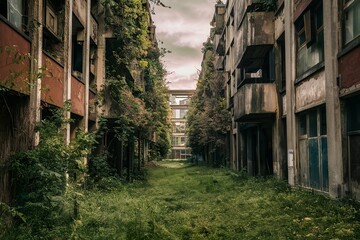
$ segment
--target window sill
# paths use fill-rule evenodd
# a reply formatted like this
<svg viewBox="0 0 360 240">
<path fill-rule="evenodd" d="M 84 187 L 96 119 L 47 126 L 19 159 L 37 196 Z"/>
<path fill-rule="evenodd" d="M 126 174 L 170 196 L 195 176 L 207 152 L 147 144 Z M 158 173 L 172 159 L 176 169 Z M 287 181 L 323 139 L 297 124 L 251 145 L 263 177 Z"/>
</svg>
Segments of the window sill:
<svg viewBox="0 0 360 240">
<path fill-rule="evenodd" d="M 338 59 L 342 57 L 354 49 L 360 46 L 360 36 L 358 36 L 345 46 L 343 47 L 342 51 L 338 53 L 337 58 L 338 56 Z"/>
<path fill-rule="evenodd" d="M 316 73 L 322 69 L 324 68 L 324 62 L 321 62 L 317 64 L 309 69 L 297 78 L 295 80 L 295 85 L 297 85 L 312 75 Z"/>
</svg>

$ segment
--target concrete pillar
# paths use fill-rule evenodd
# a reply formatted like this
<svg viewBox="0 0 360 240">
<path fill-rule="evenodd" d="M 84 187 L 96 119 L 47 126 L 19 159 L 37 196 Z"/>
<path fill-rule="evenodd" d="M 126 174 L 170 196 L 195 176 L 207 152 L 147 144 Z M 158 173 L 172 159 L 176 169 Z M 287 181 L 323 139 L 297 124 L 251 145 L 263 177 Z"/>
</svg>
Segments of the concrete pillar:
<svg viewBox="0 0 360 240">
<path fill-rule="evenodd" d="M 325 69 L 325 76 L 326 80 L 325 84 L 326 90 L 326 108 L 327 130 L 328 152 L 329 183 L 329 192 L 331 197 L 339 197 L 343 195 L 343 178 L 344 170 L 343 172 L 342 149 L 341 120 L 341 115 L 339 95 L 339 89 L 337 85 L 338 68 L 337 63 L 337 55 L 339 47 L 338 45 L 339 39 L 338 31 L 339 27 L 338 18 L 338 0 L 328 0 L 323 2 L 324 20 L 324 47 Z"/>
<path fill-rule="evenodd" d="M 285 23 L 285 51 L 286 73 L 286 101 L 287 113 L 286 117 L 287 125 L 287 137 L 288 155 L 287 159 L 288 163 L 288 181 L 290 185 L 296 185 L 296 177 L 297 147 L 296 128 L 295 105 L 295 88 L 294 83 L 295 77 L 296 57 L 295 46 L 296 42 L 295 35 L 295 31 L 293 21 L 293 11 L 294 1 L 284 1 Z"/>
<path fill-rule="evenodd" d="M 63 99 L 64 97 L 64 102 L 71 101 L 71 87 L 72 65 L 72 20 L 73 4 L 73 0 L 65 0 L 65 13 L 64 36 L 64 94 Z M 66 123 L 65 130 L 65 140 L 66 144 L 70 144 L 70 123 Z M 69 120 L 71 116 L 71 109 L 68 109 L 65 113 L 65 119 Z"/>
<path fill-rule="evenodd" d="M 98 38 L 97 45 L 96 60 L 97 58 L 96 65 L 96 78 L 97 92 L 100 93 L 102 92 L 105 81 L 105 56 L 106 52 L 105 47 L 106 42 L 105 33 L 105 23 L 104 14 L 100 14 L 98 18 Z M 96 127 L 98 130 L 99 126 L 99 117 L 103 116 L 104 108 L 101 103 L 100 105 L 97 105 L 96 123 Z M 99 5 L 99 11 L 97 12 L 101 12 L 104 11 L 103 7 Z"/>
<path fill-rule="evenodd" d="M 32 145 L 37 146 L 39 142 L 39 134 L 37 131 L 35 134 L 35 126 L 41 119 L 40 105 L 41 101 L 41 79 L 38 74 L 43 65 L 42 60 L 42 47 L 43 25 L 41 24 L 43 21 L 43 0 L 33 0 L 33 17 L 32 21 L 34 21 L 33 27 L 31 34 L 31 57 L 31 83 L 32 81 L 30 92 L 30 134 L 34 134 L 32 138 Z"/>
<path fill-rule="evenodd" d="M 83 47 L 83 75 L 83 80 L 85 84 L 84 101 L 84 116 L 82 120 L 82 127 L 85 132 L 89 131 L 88 130 L 89 112 L 89 94 L 90 62 L 90 44 L 91 22 L 91 0 L 87 0 L 86 11 L 86 22 L 84 31 L 85 35 Z"/>
</svg>

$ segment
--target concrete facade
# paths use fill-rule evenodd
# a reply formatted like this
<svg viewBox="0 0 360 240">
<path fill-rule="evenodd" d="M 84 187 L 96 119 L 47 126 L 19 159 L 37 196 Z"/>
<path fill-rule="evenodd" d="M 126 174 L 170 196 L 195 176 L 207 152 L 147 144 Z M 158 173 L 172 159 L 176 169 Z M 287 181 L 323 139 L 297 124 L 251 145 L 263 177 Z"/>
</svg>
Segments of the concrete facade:
<svg viewBox="0 0 360 240">
<path fill-rule="evenodd" d="M 332 198 L 348 196 L 355 199 L 360 199 L 360 176 L 359 147 L 360 113 L 359 102 L 360 88 L 359 69 L 360 39 L 359 24 L 354 17 L 360 8 L 360 1 L 312 0 L 273 1 L 274 5 L 271 9 L 261 1 L 235 1 L 229 0 L 224 4 L 218 3 L 215 7 L 214 20 L 220 18 L 217 8 L 224 9 L 223 20 L 214 21 L 217 27 L 222 26 L 222 31 L 215 31 L 214 49 L 222 63 L 223 68 L 218 70 L 226 75 L 228 108 L 233 115 L 233 125 L 229 134 L 230 142 L 229 149 L 231 153 L 230 166 L 236 170 L 245 169 L 250 175 L 260 175 L 273 174 L 281 178 L 287 178 L 289 183 L 329 194 Z"/>
</svg>

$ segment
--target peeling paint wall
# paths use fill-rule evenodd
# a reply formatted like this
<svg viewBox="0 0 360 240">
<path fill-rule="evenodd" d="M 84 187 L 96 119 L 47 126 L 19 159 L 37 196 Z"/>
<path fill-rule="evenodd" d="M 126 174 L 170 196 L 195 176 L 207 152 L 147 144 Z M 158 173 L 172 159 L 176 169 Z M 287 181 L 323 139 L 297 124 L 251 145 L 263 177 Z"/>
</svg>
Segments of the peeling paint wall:
<svg viewBox="0 0 360 240">
<path fill-rule="evenodd" d="M 321 104 L 325 102 L 325 73 L 326 72 L 322 71 L 314 75 L 309 79 L 302 82 L 298 85 L 296 86 L 295 91 L 295 107 L 296 107 L 295 111 L 301 111 Z"/>
</svg>

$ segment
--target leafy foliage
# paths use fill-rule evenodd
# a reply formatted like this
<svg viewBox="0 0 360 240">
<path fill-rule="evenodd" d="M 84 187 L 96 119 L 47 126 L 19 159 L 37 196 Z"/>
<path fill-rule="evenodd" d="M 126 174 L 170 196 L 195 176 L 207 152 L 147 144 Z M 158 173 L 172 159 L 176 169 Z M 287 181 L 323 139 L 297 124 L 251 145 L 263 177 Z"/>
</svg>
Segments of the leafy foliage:
<svg viewBox="0 0 360 240">
<path fill-rule="evenodd" d="M 220 153 L 220 158 L 224 156 L 225 136 L 230 128 L 230 114 L 226 109 L 226 103 L 224 89 L 224 80 L 221 74 L 216 72 L 214 66 L 214 54 L 210 38 L 204 45 L 203 49 L 204 57 L 203 65 L 198 82 L 196 91 L 191 101 L 187 121 L 188 119 L 188 126 L 189 144 L 195 154 L 202 154 L 207 151 L 205 148 L 211 148 L 211 151 Z M 215 160 L 212 164 L 217 165 L 221 164 Z"/>
<path fill-rule="evenodd" d="M 152 151 L 154 157 L 164 157 L 167 153 L 170 147 L 170 140 L 169 133 L 170 125 L 168 117 L 169 111 L 167 89 L 165 81 L 166 72 L 160 60 L 162 55 L 156 45 L 151 40 L 149 36 L 149 12 L 143 5 L 143 1 L 139 0 L 123 0 L 119 1 L 105 0 L 103 4 L 106 10 L 106 24 L 109 29 L 112 29 L 115 39 L 112 43 L 112 55 L 108 60 L 106 69 L 107 79 L 105 85 L 105 101 L 111 105 L 112 117 L 116 117 L 114 130 L 116 138 L 121 141 L 126 142 L 131 140 L 134 135 L 144 139 L 151 139 L 153 135 L 157 136 Z M 154 4 L 163 5 L 162 1 L 154 1 Z"/>
<path fill-rule="evenodd" d="M 70 220 L 72 212 L 65 212 L 66 205 L 71 205 L 75 196 L 77 195 L 76 190 L 82 183 L 85 172 L 84 158 L 88 156 L 94 145 L 94 138 L 92 134 L 78 131 L 76 138 L 68 146 L 64 142 L 64 127 L 63 112 L 60 110 L 53 110 L 53 116 L 48 119 L 42 121 L 38 126 L 41 138 L 39 145 L 35 148 L 27 151 L 16 153 L 11 159 L 11 165 L 15 187 L 15 210 L 24 214 L 27 224 L 31 230 L 31 235 L 42 235 L 46 230 L 52 229 L 53 225 L 65 220 L 67 215 Z"/>
</svg>

